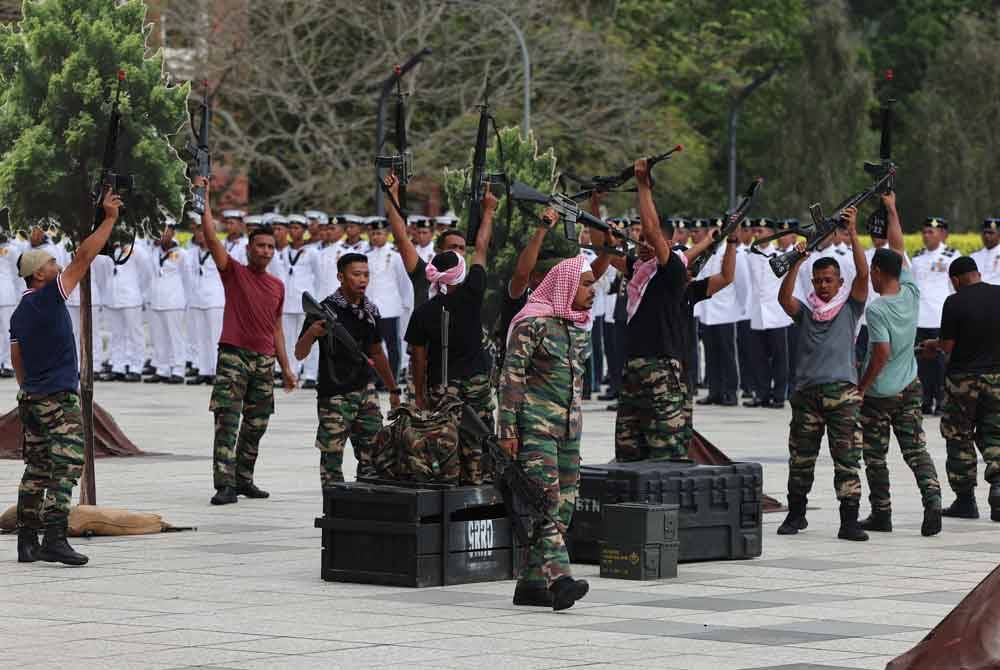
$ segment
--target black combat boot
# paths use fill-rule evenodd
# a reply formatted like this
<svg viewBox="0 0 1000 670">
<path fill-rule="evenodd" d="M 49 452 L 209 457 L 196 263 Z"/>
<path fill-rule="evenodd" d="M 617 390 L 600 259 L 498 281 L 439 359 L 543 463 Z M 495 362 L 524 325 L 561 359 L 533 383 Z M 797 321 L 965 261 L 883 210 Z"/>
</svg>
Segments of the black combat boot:
<svg viewBox="0 0 1000 670">
<path fill-rule="evenodd" d="M 866 531 L 887 532 L 892 532 L 891 509 L 880 510 L 872 509 L 870 516 L 860 522 L 860 528 Z"/>
<path fill-rule="evenodd" d="M 1000 522 L 1000 481 L 996 481 L 991 484 L 988 500 L 991 507 L 991 520 L 995 522 Z"/>
<path fill-rule="evenodd" d="M 18 540 L 17 544 L 18 562 L 25 563 L 34 562 L 38 560 L 38 553 L 40 549 L 38 534 L 38 530 L 33 528 L 18 527 Z"/>
<path fill-rule="evenodd" d="M 553 603 L 553 595 L 544 584 L 538 585 L 523 584 L 519 581 L 516 586 L 513 598 L 513 604 L 519 606 L 536 606 L 551 607 Z"/>
<path fill-rule="evenodd" d="M 928 537 L 936 535 L 941 532 L 942 526 L 942 509 L 938 506 L 936 507 L 925 507 L 923 520 L 921 528 L 921 532 L 922 536 Z"/>
<path fill-rule="evenodd" d="M 65 518 L 51 523 L 46 522 L 44 537 L 41 547 L 37 555 L 38 560 L 49 562 L 57 562 L 74 566 L 83 566 L 89 561 L 88 557 L 77 552 L 67 543 L 67 522 Z"/>
<path fill-rule="evenodd" d="M 807 496 L 788 495 L 788 506 L 789 510 L 786 518 L 778 529 L 777 534 L 782 535 L 793 535 L 809 527 L 806 518 Z"/>
<path fill-rule="evenodd" d="M 980 517 L 977 504 L 974 493 L 974 489 L 968 491 L 957 493 L 955 501 L 947 508 L 942 511 L 942 516 L 947 517 L 969 519 L 977 519 Z"/>
<path fill-rule="evenodd" d="M 252 482 L 246 482 L 237 484 L 236 491 L 238 495 L 242 495 L 248 498 L 261 499 L 269 498 L 269 492 L 263 490 L 259 488 Z"/>
<path fill-rule="evenodd" d="M 570 608 L 577 601 L 583 598 L 589 590 L 589 584 L 584 580 L 576 580 L 569 576 L 562 576 L 556 580 L 548 587 L 552 595 L 552 607 L 554 611 L 558 611 Z"/>
<path fill-rule="evenodd" d="M 211 505 L 222 505 L 234 503 L 238 502 L 237 490 L 233 487 L 225 486 L 218 489 L 215 495 L 211 499 Z"/>
<path fill-rule="evenodd" d="M 838 534 L 838 538 L 853 541 L 867 541 L 869 538 L 867 534 L 861 527 L 858 521 L 859 513 L 859 503 L 854 501 L 841 501 L 840 510 L 841 525 Z"/>
</svg>

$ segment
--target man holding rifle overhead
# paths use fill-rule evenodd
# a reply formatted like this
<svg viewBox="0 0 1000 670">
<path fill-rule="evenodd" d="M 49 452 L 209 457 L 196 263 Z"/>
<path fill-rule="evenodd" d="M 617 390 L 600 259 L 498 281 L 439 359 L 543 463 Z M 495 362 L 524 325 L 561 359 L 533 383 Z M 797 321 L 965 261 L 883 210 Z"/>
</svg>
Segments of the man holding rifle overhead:
<svg viewBox="0 0 1000 670">
<path fill-rule="evenodd" d="M 235 503 L 238 495 L 254 498 L 268 498 L 269 494 L 257 487 L 253 480 L 259 445 L 274 409 L 273 387 L 275 356 L 281 368 L 285 390 L 292 391 L 297 382 L 287 360 L 282 322 L 282 311 L 285 294 L 282 282 L 267 272 L 274 253 L 275 241 L 270 225 L 261 226 L 251 234 L 246 249 L 248 264 L 244 265 L 232 258 L 213 231 L 207 178 L 197 177 L 194 184 L 206 188 L 206 204 L 202 219 L 205 244 L 218 269 L 226 294 L 222 333 L 219 342 L 217 366 L 210 407 L 215 417 L 214 464 L 214 484 L 217 492 L 210 501 L 215 505 Z"/>
</svg>

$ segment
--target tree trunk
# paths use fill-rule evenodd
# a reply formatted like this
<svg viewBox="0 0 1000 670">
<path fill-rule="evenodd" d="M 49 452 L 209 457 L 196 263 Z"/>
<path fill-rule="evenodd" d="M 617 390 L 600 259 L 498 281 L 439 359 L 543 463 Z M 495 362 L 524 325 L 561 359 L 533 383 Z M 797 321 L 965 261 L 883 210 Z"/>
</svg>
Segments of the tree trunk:
<svg viewBox="0 0 1000 670">
<path fill-rule="evenodd" d="M 79 284 L 80 293 L 81 327 L 80 378 L 81 406 L 84 437 L 84 469 L 80 487 L 80 504 L 97 505 L 94 463 L 94 441 L 95 437 L 94 428 L 93 399 L 94 379 L 92 297 L 91 272 L 89 268 Z"/>
</svg>

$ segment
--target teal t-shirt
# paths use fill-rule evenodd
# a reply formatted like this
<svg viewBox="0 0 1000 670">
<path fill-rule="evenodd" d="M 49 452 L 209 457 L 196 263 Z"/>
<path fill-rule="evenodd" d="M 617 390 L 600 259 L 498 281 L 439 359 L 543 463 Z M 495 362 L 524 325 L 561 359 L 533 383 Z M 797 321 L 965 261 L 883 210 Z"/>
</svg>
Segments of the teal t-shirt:
<svg viewBox="0 0 1000 670">
<path fill-rule="evenodd" d="M 899 294 L 876 297 L 867 308 L 866 318 L 869 331 L 869 342 L 864 364 L 867 370 L 874 343 L 890 343 L 891 350 L 888 362 L 866 393 L 875 397 L 891 397 L 898 394 L 913 382 L 917 375 L 917 364 L 914 352 L 914 347 L 919 314 L 920 293 L 910 269 L 904 267 L 901 273 Z"/>
</svg>

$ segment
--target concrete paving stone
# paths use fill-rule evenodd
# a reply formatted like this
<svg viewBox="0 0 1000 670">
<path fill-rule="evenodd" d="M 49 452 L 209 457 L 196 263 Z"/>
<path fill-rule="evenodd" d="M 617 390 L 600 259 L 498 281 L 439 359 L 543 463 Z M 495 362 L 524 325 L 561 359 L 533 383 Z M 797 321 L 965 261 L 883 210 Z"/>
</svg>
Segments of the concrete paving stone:
<svg viewBox="0 0 1000 670">
<path fill-rule="evenodd" d="M 895 656 L 865 656 L 841 661 L 845 668 L 864 670 L 884 670 L 889 662 L 895 658 Z"/>
<path fill-rule="evenodd" d="M 842 666 L 822 665 L 807 663 L 793 663 L 795 664 L 773 665 L 762 666 L 751 668 L 747 670 L 849 670 L 849 666 Z"/>
<path fill-rule="evenodd" d="M 137 634 L 120 639 L 130 642 L 187 647 L 206 645 L 216 645 L 234 642 L 243 642 L 264 639 L 259 636 L 183 628 Z"/>
<path fill-rule="evenodd" d="M 762 560 L 755 562 L 754 566 L 777 567 L 786 569 L 819 571 L 825 571 L 834 569 L 851 567 L 851 564 L 846 563 L 839 561 L 808 558 L 785 558 L 787 559 L 766 560 Z"/>
<path fill-rule="evenodd" d="M 804 642 L 800 646 L 809 648 L 851 652 L 857 652 L 861 654 L 887 654 L 900 655 L 915 646 L 910 641 L 899 641 L 876 638 L 862 638 L 854 637 L 831 640 L 820 640 L 812 642 Z"/>
<path fill-rule="evenodd" d="M 762 645 L 789 645 L 832 640 L 842 636 L 835 634 L 811 633 L 783 630 L 772 628 L 748 628 L 718 629 L 676 636 L 702 640 L 711 640 Z"/>
<path fill-rule="evenodd" d="M 281 655 L 306 654 L 327 651 L 332 651 L 369 646 L 361 643 L 311 639 L 300 637 L 270 637 L 258 639 L 212 644 L 204 646 L 216 649 L 227 649 Z"/>
<path fill-rule="evenodd" d="M 656 600 L 641 603 L 639 604 L 647 608 L 664 607 L 675 609 L 719 611 L 723 612 L 746 609 L 760 609 L 779 606 L 783 603 L 749 600 L 744 600 L 737 597 L 730 598 L 714 597 L 691 597 L 687 598 Z"/>
<path fill-rule="evenodd" d="M 690 633 L 702 633 L 712 628 L 702 624 L 689 623 L 658 620 L 654 621 L 646 620 L 630 620 L 613 622 L 593 624 L 581 627 L 587 630 L 648 636 L 677 636 Z"/>
<path fill-rule="evenodd" d="M 923 630 L 915 627 L 846 621 L 828 620 L 813 621 L 781 624 L 766 626 L 768 629 L 813 633 L 829 634 L 847 638 L 862 637 L 879 637 L 884 639 L 888 636 L 899 633 L 906 633 Z"/>
<path fill-rule="evenodd" d="M 495 599 L 495 594 L 437 589 L 422 589 L 406 593 L 390 593 L 374 596 L 375 599 L 394 601 L 405 603 L 457 604 L 475 603 Z"/>
</svg>

